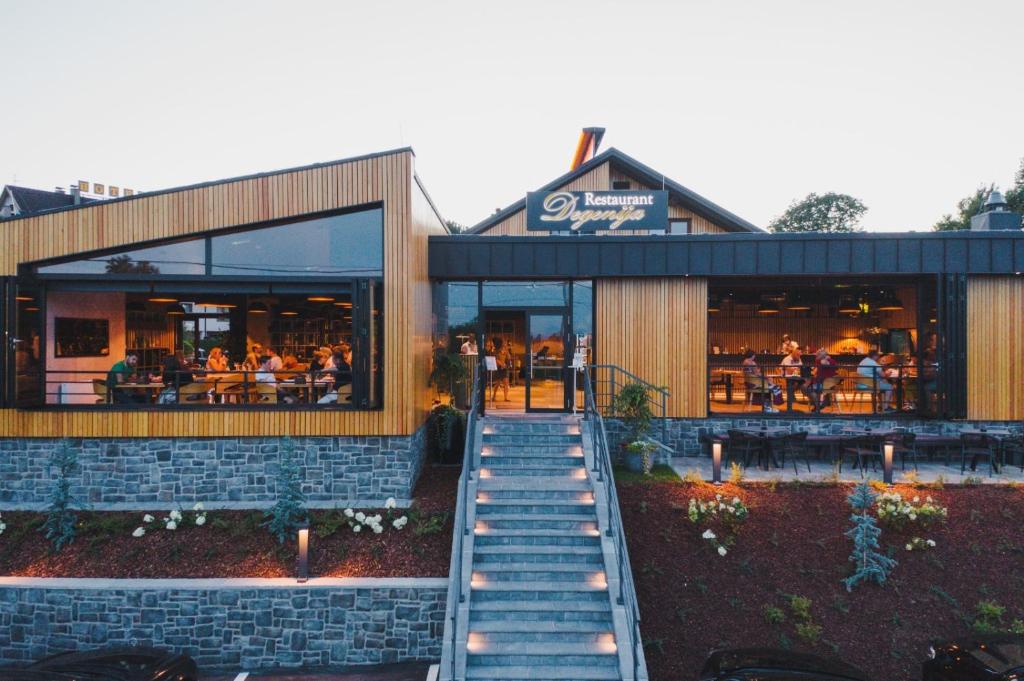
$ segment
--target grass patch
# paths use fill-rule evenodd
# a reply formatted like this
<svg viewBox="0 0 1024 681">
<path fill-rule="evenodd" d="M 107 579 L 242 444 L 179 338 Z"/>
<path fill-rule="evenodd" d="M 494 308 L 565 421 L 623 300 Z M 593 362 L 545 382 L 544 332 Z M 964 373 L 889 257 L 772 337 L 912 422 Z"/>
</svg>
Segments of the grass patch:
<svg viewBox="0 0 1024 681">
<path fill-rule="evenodd" d="M 615 466 L 613 469 L 615 478 L 618 483 L 644 483 L 667 482 L 682 482 L 682 480 L 670 466 L 663 464 L 658 464 L 652 467 L 650 475 L 645 475 L 642 473 L 630 471 L 623 466 Z"/>
</svg>

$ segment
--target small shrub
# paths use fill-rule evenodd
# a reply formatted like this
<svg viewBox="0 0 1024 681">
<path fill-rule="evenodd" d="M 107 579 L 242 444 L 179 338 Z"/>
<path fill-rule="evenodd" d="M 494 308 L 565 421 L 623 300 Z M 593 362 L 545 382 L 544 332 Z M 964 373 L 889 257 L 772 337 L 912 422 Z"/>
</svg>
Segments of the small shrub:
<svg viewBox="0 0 1024 681">
<path fill-rule="evenodd" d="M 784 611 L 777 607 L 767 604 L 763 608 L 764 617 L 767 623 L 771 625 L 777 625 L 783 623 L 786 618 Z"/>
<path fill-rule="evenodd" d="M 909 501 L 905 500 L 898 492 L 885 492 L 877 497 L 876 507 L 879 520 L 885 527 L 898 530 L 911 525 L 926 527 L 947 517 L 949 511 L 944 507 L 940 506 L 933 501 L 932 497 L 928 496 L 922 502 L 919 496 L 915 496 Z"/>
<path fill-rule="evenodd" d="M 942 490 L 945 486 L 946 479 L 944 474 L 939 474 L 930 486 L 933 489 Z"/>
<path fill-rule="evenodd" d="M 781 481 L 780 477 L 774 476 L 768 481 L 767 486 L 769 492 L 774 493 L 777 491 L 777 488 Z"/>
<path fill-rule="evenodd" d="M 319 516 L 313 523 L 312 528 L 315 535 L 320 539 L 324 539 L 334 535 L 342 528 L 348 526 L 348 520 L 340 510 L 333 510 Z"/>
<path fill-rule="evenodd" d="M 915 489 L 922 488 L 923 484 L 917 471 L 910 471 L 903 473 L 903 481 L 908 485 Z"/>
<path fill-rule="evenodd" d="M 800 621 L 809 622 L 812 618 L 810 610 L 812 601 L 805 597 L 797 595 L 792 595 L 789 600 L 789 607 L 795 618 Z"/>
<path fill-rule="evenodd" d="M 962 480 L 962 485 L 967 486 L 977 486 L 983 484 L 983 478 L 976 476 L 968 476 Z"/>
<path fill-rule="evenodd" d="M 442 532 L 446 524 L 449 514 L 448 512 L 442 512 L 424 517 L 418 514 L 413 527 L 413 533 L 417 536 L 422 536 L 436 534 Z"/>
<path fill-rule="evenodd" d="M 693 485 L 703 485 L 705 482 L 698 471 L 694 469 L 688 469 L 683 478 L 683 482 Z"/>
<path fill-rule="evenodd" d="M 734 461 L 730 463 L 730 483 L 740 487 L 744 479 L 744 472 L 742 466 L 737 462 Z"/>
<path fill-rule="evenodd" d="M 816 644 L 819 640 L 823 630 L 821 626 L 812 622 L 800 622 L 795 625 L 795 631 L 797 635 L 801 640 L 810 645 Z"/>
<path fill-rule="evenodd" d="M 878 550 L 879 546 L 878 541 L 881 531 L 877 526 L 873 517 L 868 514 L 868 510 L 874 505 L 876 497 L 865 483 L 860 483 L 847 499 L 854 511 L 853 519 L 854 527 L 844 533 L 854 541 L 854 549 L 849 558 L 855 566 L 855 572 L 844 581 L 848 591 L 852 591 L 853 587 L 863 580 L 871 580 L 880 585 L 886 581 L 888 575 L 897 563 L 890 557 L 882 555 Z"/>
<path fill-rule="evenodd" d="M 906 551 L 925 551 L 935 547 L 937 543 L 931 539 L 925 539 L 914 536 L 905 546 Z"/>
<path fill-rule="evenodd" d="M 302 470 L 295 458 L 295 446 L 291 439 L 286 437 L 280 447 L 281 454 L 276 480 L 277 499 L 273 507 L 265 513 L 265 525 L 282 545 L 287 539 L 295 536 L 298 529 L 308 522 L 308 515 L 305 508 L 306 498 L 302 490 Z"/>
</svg>

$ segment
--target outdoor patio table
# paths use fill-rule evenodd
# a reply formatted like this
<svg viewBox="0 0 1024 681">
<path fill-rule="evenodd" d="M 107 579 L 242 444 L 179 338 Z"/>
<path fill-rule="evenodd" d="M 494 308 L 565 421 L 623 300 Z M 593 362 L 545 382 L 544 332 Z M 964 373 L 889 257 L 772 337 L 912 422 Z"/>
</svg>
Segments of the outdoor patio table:
<svg viewBox="0 0 1024 681">
<path fill-rule="evenodd" d="M 738 429 L 746 434 L 760 438 L 763 450 L 764 456 L 759 458 L 759 460 L 764 460 L 764 470 L 770 470 L 769 459 L 772 467 L 780 467 L 774 451 L 771 445 L 771 439 L 777 436 L 789 434 L 791 431 L 786 428 L 777 428 L 751 429 Z"/>
</svg>

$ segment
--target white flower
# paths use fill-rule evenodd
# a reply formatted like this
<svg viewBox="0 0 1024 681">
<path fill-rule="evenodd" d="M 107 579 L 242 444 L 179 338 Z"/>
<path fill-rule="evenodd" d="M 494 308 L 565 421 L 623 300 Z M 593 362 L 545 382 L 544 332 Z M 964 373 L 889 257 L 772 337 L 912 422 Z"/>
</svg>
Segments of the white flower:
<svg viewBox="0 0 1024 681">
<path fill-rule="evenodd" d="M 712 540 L 716 538 L 715 533 L 711 529 L 707 529 L 702 535 L 702 539 L 703 538 L 707 540 Z"/>
<path fill-rule="evenodd" d="M 350 508 L 346 508 L 344 511 L 344 515 L 349 518 L 355 517 L 354 516 L 354 511 Z"/>
<path fill-rule="evenodd" d="M 936 542 L 934 540 L 930 539 L 929 539 L 925 541 L 929 547 L 934 547 L 936 546 Z"/>
<path fill-rule="evenodd" d="M 378 524 L 379 525 L 374 525 L 373 528 L 372 528 L 375 534 L 379 534 L 383 532 L 383 528 L 382 526 Z"/>
<path fill-rule="evenodd" d="M 202 502 L 197 502 L 193 507 L 193 511 L 201 511 L 205 508 L 204 507 Z"/>
<path fill-rule="evenodd" d="M 177 526 L 176 522 L 172 520 L 172 521 L 167 522 L 165 529 L 173 531 L 174 530 L 176 530 Z"/>
<path fill-rule="evenodd" d="M 207 515 L 203 514 L 196 517 L 195 522 L 196 526 L 201 526 L 205 524 L 206 518 L 206 516 Z"/>
<path fill-rule="evenodd" d="M 739 498 L 738 497 L 734 497 L 732 501 L 733 504 L 736 505 L 740 504 L 741 502 Z"/>
<path fill-rule="evenodd" d="M 394 497 L 389 497 L 385 503 L 385 509 L 394 509 L 396 506 L 396 501 Z"/>
<path fill-rule="evenodd" d="M 916 513 L 911 512 L 908 517 L 911 521 L 916 520 L 917 516 Z"/>
<path fill-rule="evenodd" d="M 913 499 L 914 504 L 915 503 L 919 503 L 920 499 L 919 496 L 915 496 Z"/>
<path fill-rule="evenodd" d="M 5 531 L 6 527 L 6 524 L 1 521 L 0 522 L 0 534 L 1 534 Z"/>
<path fill-rule="evenodd" d="M 395 520 L 391 523 L 396 530 L 401 530 L 405 526 L 407 522 L 407 516 L 403 516 Z"/>
<path fill-rule="evenodd" d="M 362 527 L 362 526 L 357 524 L 353 526 L 353 532 L 357 533 L 361 531 Z"/>
<path fill-rule="evenodd" d="M 727 553 L 727 549 L 723 546 L 719 546 L 718 549 L 718 553 L 719 555 L 724 557 Z"/>
<path fill-rule="evenodd" d="M 176 510 L 172 510 L 169 514 L 170 520 L 175 521 L 179 521 L 182 519 L 182 515 L 180 511 Z"/>
<path fill-rule="evenodd" d="M 144 528 L 140 526 L 133 531 L 132 536 L 138 538 L 144 536 L 145 532 Z"/>
<path fill-rule="evenodd" d="M 147 523 L 151 523 L 155 520 L 153 516 L 149 514 L 145 514 L 143 517 L 143 522 Z"/>
<path fill-rule="evenodd" d="M 912 551 L 913 547 L 911 543 L 907 543 L 905 547 L 907 551 Z"/>
<path fill-rule="evenodd" d="M 359 512 L 355 514 L 355 518 L 358 522 L 362 523 L 366 520 L 366 516 L 363 512 Z"/>
</svg>

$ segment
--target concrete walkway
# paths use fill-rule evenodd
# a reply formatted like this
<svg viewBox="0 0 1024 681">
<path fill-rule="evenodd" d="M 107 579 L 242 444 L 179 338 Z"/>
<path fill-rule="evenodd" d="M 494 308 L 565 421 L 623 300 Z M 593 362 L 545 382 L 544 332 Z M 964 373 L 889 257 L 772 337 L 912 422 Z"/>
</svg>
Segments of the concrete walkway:
<svg viewBox="0 0 1024 681">
<path fill-rule="evenodd" d="M 863 480 L 882 480 L 882 471 L 880 466 L 873 472 L 869 465 L 862 479 L 860 469 L 852 468 L 849 463 L 844 463 L 841 474 L 830 463 L 811 459 L 811 472 L 802 461 L 798 462 L 799 473 L 795 473 L 792 462 L 788 461 L 785 468 L 773 468 L 767 471 L 753 466 L 744 469 L 744 481 L 788 481 L 799 480 L 807 482 L 833 482 L 837 480 L 844 482 L 859 482 Z M 1024 484 L 1024 474 L 1019 465 L 1002 467 L 1001 473 L 990 476 L 987 464 L 979 464 L 978 470 L 972 472 L 969 468 L 961 476 L 959 458 L 947 466 L 942 463 L 919 463 L 918 468 L 918 480 L 923 483 L 934 483 L 941 477 L 944 484 L 961 484 L 967 478 L 971 478 L 971 482 L 979 481 L 984 484 Z M 681 478 L 694 471 L 709 482 L 712 477 L 712 463 L 710 457 L 676 457 L 670 465 Z M 913 466 L 908 463 L 906 471 L 901 471 L 898 460 L 894 465 L 894 480 L 897 484 L 902 481 L 909 482 L 905 475 L 913 472 Z M 731 472 L 728 466 L 723 464 L 722 479 L 728 481 Z"/>
</svg>

